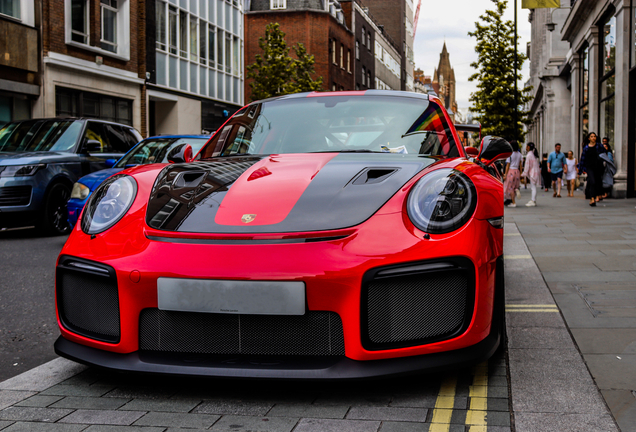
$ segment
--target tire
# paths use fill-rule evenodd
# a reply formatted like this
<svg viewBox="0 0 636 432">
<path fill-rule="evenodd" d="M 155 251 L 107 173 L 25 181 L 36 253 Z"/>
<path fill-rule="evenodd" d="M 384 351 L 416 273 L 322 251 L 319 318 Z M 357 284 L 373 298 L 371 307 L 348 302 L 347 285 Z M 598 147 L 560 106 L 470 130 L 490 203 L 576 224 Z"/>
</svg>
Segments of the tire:
<svg viewBox="0 0 636 432">
<path fill-rule="evenodd" d="M 68 214 L 67 203 L 70 197 L 71 189 L 63 183 L 57 183 L 51 187 L 46 196 L 39 226 L 42 232 L 48 235 L 62 235 L 70 233 L 70 226 L 68 222 Z"/>
</svg>

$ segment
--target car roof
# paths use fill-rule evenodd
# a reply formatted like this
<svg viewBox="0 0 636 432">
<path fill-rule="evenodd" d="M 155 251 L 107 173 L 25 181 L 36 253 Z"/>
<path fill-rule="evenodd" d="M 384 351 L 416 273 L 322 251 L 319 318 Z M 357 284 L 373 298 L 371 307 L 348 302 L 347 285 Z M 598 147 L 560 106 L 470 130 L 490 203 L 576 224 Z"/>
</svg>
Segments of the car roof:
<svg viewBox="0 0 636 432">
<path fill-rule="evenodd" d="M 11 124 L 27 122 L 52 121 L 94 121 L 104 123 L 120 125 L 125 127 L 134 128 L 133 126 L 122 123 L 100 119 L 84 117 L 51 117 L 47 118 L 38 118 L 18 120 L 11 121 L 5 124 Z"/>
<path fill-rule="evenodd" d="M 287 99 L 297 99 L 315 97 L 334 97 L 353 96 L 357 97 L 382 96 L 405 97 L 418 99 L 429 100 L 429 95 L 427 94 L 413 92 L 392 90 L 364 90 L 360 91 L 347 91 L 315 92 L 294 93 L 296 94 L 283 95 L 257 101 L 259 103 Z"/>
</svg>

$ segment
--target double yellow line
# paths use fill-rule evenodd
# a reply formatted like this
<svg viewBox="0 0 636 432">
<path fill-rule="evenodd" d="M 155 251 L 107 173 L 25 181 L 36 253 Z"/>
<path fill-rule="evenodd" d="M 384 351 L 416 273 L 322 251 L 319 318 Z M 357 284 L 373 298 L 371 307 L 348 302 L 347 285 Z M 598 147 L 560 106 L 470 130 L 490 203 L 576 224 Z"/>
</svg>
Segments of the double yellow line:
<svg viewBox="0 0 636 432">
<path fill-rule="evenodd" d="M 535 312 L 558 313 L 559 311 L 558 307 L 554 304 L 507 304 L 505 308 L 506 312 L 523 312 L 528 313 Z"/>
</svg>

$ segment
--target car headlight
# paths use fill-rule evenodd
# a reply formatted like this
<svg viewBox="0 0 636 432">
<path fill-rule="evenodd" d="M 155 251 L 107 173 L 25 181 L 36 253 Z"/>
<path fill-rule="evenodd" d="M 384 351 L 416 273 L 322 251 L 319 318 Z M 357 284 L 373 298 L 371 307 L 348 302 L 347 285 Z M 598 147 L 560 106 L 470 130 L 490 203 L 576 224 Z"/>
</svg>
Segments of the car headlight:
<svg viewBox="0 0 636 432">
<path fill-rule="evenodd" d="M 474 184 L 464 173 L 451 169 L 439 169 L 423 176 L 412 189 L 407 200 L 407 210 L 409 218 L 416 227 L 425 232 L 433 234 L 441 234 L 453 231 L 464 225 L 473 214 L 476 206 L 477 196 Z"/>
<path fill-rule="evenodd" d="M 27 165 L 5 166 L 0 166 L 0 177 L 14 177 L 29 176 L 33 176 L 37 171 L 46 166 L 46 164 L 34 164 L 32 165 Z"/>
<path fill-rule="evenodd" d="M 127 175 L 118 175 L 108 179 L 96 189 L 87 202 L 82 218 L 81 228 L 87 234 L 95 234 L 100 233 L 108 229 L 117 223 L 125 214 L 129 209 L 135 199 L 137 191 L 137 185 L 135 180 L 131 177 Z"/>
<path fill-rule="evenodd" d="M 89 188 L 83 184 L 78 182 L 76 182 L 73 186 L 73 187 L 70 198 L 73 199 L 73 198 L 81 200 L 84 200 L 89 196 L 90 192 L 90 188 Z"/>
</svg>

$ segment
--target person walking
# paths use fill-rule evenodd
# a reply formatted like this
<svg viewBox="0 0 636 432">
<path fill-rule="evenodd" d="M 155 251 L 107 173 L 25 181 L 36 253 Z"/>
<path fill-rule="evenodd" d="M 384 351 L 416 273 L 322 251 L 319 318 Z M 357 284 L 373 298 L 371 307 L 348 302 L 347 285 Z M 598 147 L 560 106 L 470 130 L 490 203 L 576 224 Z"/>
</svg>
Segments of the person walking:
<svg viewBox="0 0 636 432">
<path fill-rule="evenodd" d="M 543 188 L 545 189 L 545 192 L 548 192 L 550 186 L 549 186 L 551 182 L 551 178 L 550 174 L 548 170 L 548 155 L 547 153 L 543 153 L 542 157 L 541 168 L 541 172 L 543 184 Z"/>
<path fill-rule="evenodd" d="M 601 200 L 608 197 L 611 192 L 614 183 L 613 178 L 616 170 L 613 153 L 607 137 L 603 138 L 603 143 L 604 155 L 598 155 L 603 159 L 604 163 L 603 178 L 602 182 L 603 194 Z"/>
<path fill-rule="evenodd" d="M 561 151 L 561 144 L 557 143 L 555 146 L 555 150 L 548 156 L 548 170 L 551 175 L 551 180 L 553 191 L 553 197 L 561 197 L 562 180 L 564 172 L 567 172 L 567 167 L 565 155 Z"/>
<path fill-rule="evenodd" d="M 589 199 L 589 206 L 595 206 L 600 199 L 602 194 L 602 182 L 603 166 L 602 161 L 599 156 L 601 152 L 597 143 L 598 138 L 595 132 L 590 132 L 586 138 L 587 144 L 581 154 L 579 165 L 579 174 L 586 173 L 587 177 L 585 193 L 586 199 Z"/>
<path fill-rule="evenodd" d="M 576 180 L 578 176 L 576 169 L 577 161 L 574 157 L 573 151 L 569 151 L 566 161 L 567 165 L 567 170 L 566 179 L 567 183 L 568 197 L 574 197 L 574 191 L 576 188 Z"/>
<path fill-rule="evenodd" d="M 510 143 L 513 149 L 512 155 L 508 158 L 504 175 L 504 199 L 510 199 L 511 203 L 507 205 L 512 208 L 516 207 L 516 190 L 519 189 L 520 183 L 520 168 L 522 161 L 522 156 L 520 152 L 519 145 L 514 139 Z"/>
<path fill-rule="evenodd" d="M 527 153 L 522 176 L 527 178 L 529 180 L 531 191 L 531 200 L 525 205 L 528 207 L 536 206 L 536 199 L 537 185 L 540 185 L 541 177 L 541 170 L 539 160 L 539 156 L 534 143 L 531 142 L 527 144 L 526 149 Z"/>
</svg>

